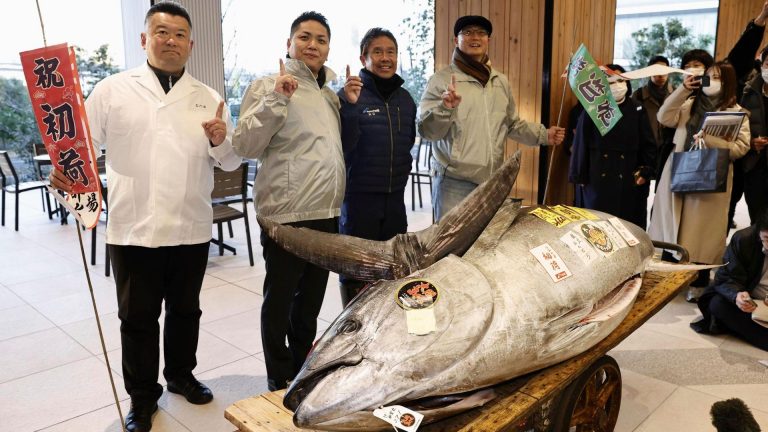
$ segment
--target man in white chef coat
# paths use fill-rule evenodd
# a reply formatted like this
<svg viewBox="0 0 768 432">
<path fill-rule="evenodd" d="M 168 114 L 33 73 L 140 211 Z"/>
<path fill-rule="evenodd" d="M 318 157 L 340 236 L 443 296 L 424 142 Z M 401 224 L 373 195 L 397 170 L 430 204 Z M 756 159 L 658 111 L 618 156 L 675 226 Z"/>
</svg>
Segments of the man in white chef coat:
<svg viewBox="0 0 768 432">
<path fill-rule="evenodd" d="M 201 315 L 199 295 L 207 263 L 212 221 L 211 196 L 214 166 L 233 171 L 242 161 L 232 150 L 231 137 L 233 129 L 229 115 L 219 94 L 194 78 L 184 68 L 193 46 L 189 13 L 181 6 L 171 2 L 158 2 L 148 10 L 140 40 L 149 61 L 139 67 L 106 78 L 97 85 L 85 103 L 94 145 L 107 145 L 106 157 L 109 215 L 106 237 L 114 271 L 121 324 L 122 359 L 125 388 L 131 397 L 131 410 L 126 417 L 126 430 L 136 432 L 149 431 L 163 388 L 158 382 L 159 364 L 159 317 L 165 300 L 164 349 L 165 366 L 163 372 L 169 391 L 183 395 L 190 403 L 205 404 L 213 399 L 212 391 L 193 376 Z M 71 190 L 72 181 L 56 169 L 50 178 L 54 186 L 65 191 Z"/>
</svg>

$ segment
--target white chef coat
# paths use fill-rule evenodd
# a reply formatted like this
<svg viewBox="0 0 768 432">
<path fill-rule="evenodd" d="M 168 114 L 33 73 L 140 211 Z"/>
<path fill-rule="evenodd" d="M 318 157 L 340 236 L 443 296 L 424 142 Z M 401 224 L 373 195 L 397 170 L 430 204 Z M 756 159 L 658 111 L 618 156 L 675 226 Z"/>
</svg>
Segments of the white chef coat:
<svg viewBox="0 0 768 432">
<path fill-rule="evenodd" d="M 212 148 L 201 124 L 214 118 L 221 96 L 186 72 L 166 95 L 154 73 L 146 63 L 140 67 L 111 76 L 98 83 L 85 103 L 93 142 L 97 146 L 106 146 L 106 159 L 109 219 L 106 234 L 108 244 L 154 247 L 204 243 L 210 240 L 212 220 L 211 196 L 214 164 L 228 171 L 236 169 L 243 160 L 234 153 L 231 142 L 233 127 L 227 108 L 223 117 L 227 125 L 227 137 L 221 145 Z"/>
</svg>

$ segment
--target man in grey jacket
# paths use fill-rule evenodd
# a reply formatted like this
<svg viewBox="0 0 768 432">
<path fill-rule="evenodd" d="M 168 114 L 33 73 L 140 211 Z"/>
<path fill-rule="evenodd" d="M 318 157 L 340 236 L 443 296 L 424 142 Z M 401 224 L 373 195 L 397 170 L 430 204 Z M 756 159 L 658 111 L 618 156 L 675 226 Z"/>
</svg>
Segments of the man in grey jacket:
<svg viewBox="0 0 768 432">
<path fill-rule="evenodd" d="M 527 122 L 519 118 L 507 78 L 489 66 L 488 50 L 492 26 L 489 20 L 481 16 L 464 16 L 455 21 L 454 32 L 456 46 L 451 64 L 431 77 L 420 104 L 421 113 L 418 124 L 419 133 L 423 138 L 433 141 L 433 211 L 436 220 L 460 202 L 479 184 L 488 179 L 503 161 L 505 143 L 508 137 L 529 145 L 559 145 L 565 137 L 565 129 L 556 126 L 546 129 L 543 125 Z"/>
<path fill-rule="evenodd" d="M 345 170 L 340 134 L 339 99 L 325 84 L 335 78 L 334 72 L 324 66 L 329 51 L 330 29 L 324 16 L 316 12 L 304 12 L 292 23 L 290 37 L 287 42 L 288 58 L 284 63 L 280 60 L 280 73 L 257 79 L 250 86 L 243 98 L 241 116 L 233 138 L 234 151 L 245 157 L 258 159 L 260 163 L 254 189 L 256 213 L 279 223 L 336 233 L 345 186 Z M 261 329 L 269 390 L 282 389 L 299 371 L 310 349 L 316 335 L 316 320 L 322 304 L 329 272 L 297 257 L 283 249 L 262 232 L 261 239 L 266 269 L 263 291 L 264 298 L 261 313 Z"/>
</svg>

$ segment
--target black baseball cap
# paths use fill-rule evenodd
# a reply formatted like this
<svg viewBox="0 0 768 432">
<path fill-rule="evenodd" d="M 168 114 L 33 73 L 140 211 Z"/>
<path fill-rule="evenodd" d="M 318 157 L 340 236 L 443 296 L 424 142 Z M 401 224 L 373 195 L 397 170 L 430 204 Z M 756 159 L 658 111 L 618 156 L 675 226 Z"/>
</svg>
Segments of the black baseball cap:
<svg viewBox="0 0 768 432">
<path fill-rule="evenodd" d="M 491 35 L 492 31 L 492 25 L 490 21 L 486 18 L 482 16 L 473 15 L 469 15 L 458 18 L 454 26 L 454 36 L 458 36 L 459 32 L 464 28 L 473 25 L 478 26 L 482 28 L 488 32 L 488 35 Z"/>
</svg>

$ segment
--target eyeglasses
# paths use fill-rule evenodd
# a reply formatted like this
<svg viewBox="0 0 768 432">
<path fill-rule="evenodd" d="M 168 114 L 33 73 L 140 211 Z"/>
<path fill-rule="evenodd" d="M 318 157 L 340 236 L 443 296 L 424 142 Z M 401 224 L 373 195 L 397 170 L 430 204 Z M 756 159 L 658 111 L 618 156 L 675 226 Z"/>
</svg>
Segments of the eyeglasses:
<svg viewBox="0 0 768 432">
<path fill-rule="evenodd" d="M 489 36 L 489 34 L 486 30 L 482 29 L 470 29 L 466 30 L 461 30 L 460 33 L 461 34 L 466 37 L 470 37 L 474 36 L 485 37 Z"/>
</svg>

